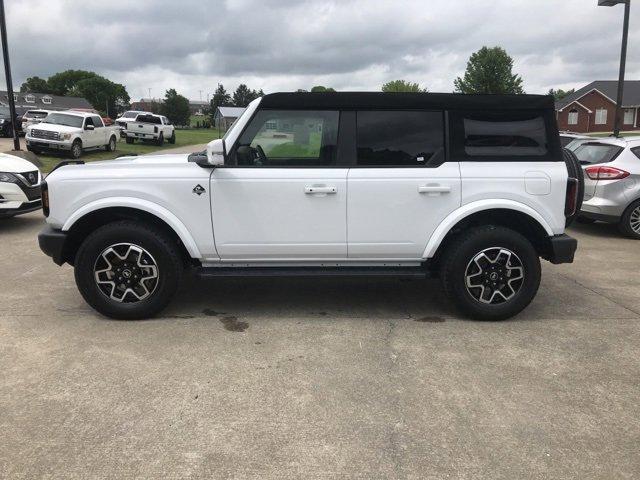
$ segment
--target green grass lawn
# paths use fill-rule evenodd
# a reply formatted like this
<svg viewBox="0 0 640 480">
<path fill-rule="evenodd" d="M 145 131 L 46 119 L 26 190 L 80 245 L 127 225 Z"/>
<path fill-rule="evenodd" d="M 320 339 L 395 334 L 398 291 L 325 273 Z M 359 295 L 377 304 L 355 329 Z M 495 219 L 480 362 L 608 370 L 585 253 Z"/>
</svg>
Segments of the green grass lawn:
<svg viewBox="0 0 640 480">
<path fill-rule="evenodd" d="M 170 144 L 165 142 L 164 146 L 159 147 L 150 143 L 145 143 L 137 142 L 133 144 L 126 144 L 123 138 L 118 141 L 116 152 L 107 152 L 103 150 L 99 150 L 84 152 L 81 159 L 86 162 L 101 160 L 106 160 L 129 154 L 136 154 L 141 155 L 156 152 L 160 153 L 164 150 L 192 145 L 204 144 L 218 137 L 218 131 L 215 129 L 200 129 L 196 130 L 176 130 L 176 144 Z M 38 157 L 43 164 L 42 171 L 48 173 L 58 162 L 69 159 L 61 154 L 59 155 L 39 155 Z"/>
</svg>

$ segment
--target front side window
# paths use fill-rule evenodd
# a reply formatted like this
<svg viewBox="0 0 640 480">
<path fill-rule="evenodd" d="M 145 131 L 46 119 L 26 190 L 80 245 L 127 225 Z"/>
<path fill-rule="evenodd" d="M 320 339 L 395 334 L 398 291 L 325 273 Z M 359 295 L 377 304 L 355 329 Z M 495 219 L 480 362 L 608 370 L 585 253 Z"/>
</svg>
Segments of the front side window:
<svg viewBox="0 0 640 480">
<path fill-rule="evenodd" d="M 287 167 L 291 166 L 314 167 L 323 167 L 335 165 L 336 157 L 339 111 L 303 111 L 261 110 L 255 116 L 241 136 L 231 161 L 239 166 Z"/>
<path fill-rule="evenodd" d="M 603 125 L 607 123 L 608 110 L 604 109 L 600 108 L 602 109 L 597 109 L 595 115 L 595 124 L 599 125 Z"/>
<path fill-rule="evenodd" d="M 464 150 L 466 155 L 470 157 L 494 157 L 543 156 L 548 153 L 546 124 L 543 117 L 537 117 L 508 120 L 508 115 L 496 115 L 494 119 L 480 114 L 464 117 Z"/>
<path fill-rule="evenodd" d="M 579 116 L 578 111 L 574 109 L 569 112 L 568 117 L 568 124 L 571 125 L 577 125 Z"/>
<path fill-rule="evenodd" d="M 91 117 L 87 117 L 85 121 L 85 128 L 89 126 L 93 126 L 95 127 L 94 123 Z"/>
<path fill-rule="evenodd" d="M 585 143 L 575 150 L 575 154 L 582 165 L 586 165 L 608 163 L 614 160 L 620 153 L 623 149 L 619 146 L 599 143 Z"/>
<path fill-rule="evenodd" d="M 95 127 L 98 128 L 103 126 L 103 123 L 101 118 L 97 116 L 96 116 L 91 117 L 91 118 Z"/>
<path fill-rule="evenodd" d="M 423 166 L 436 163 L 444 159 L 444 124 L 442 112 L 415 111 L 359 111 L 357 115 L 357 164 L 364 166 Z"/>
</svg>

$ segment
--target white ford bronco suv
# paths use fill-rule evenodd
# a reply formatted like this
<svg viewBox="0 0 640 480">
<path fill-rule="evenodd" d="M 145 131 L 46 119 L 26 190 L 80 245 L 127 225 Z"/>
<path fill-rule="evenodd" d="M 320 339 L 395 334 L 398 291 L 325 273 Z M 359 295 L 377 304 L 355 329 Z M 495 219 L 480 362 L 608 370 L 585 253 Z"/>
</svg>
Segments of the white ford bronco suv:
<svg viewBox="0 0 640 480">
<path fill-rule="evenodd" d="M 468 317 L 490 320 L 505 319 L 518 313 L 532 301 L 540 285 L 541 257 L 555 263 L 572 262 L 578 242 L 564 233 L 566 224 L 575 217 L 582 182 L 580 165 L 561 148 L 551 96 L 500 96 L 406 93 L 274 93 L 255 100 L 221 139 L 210 142 L 204 153 L 140 156 L 87 164 L 67 164 L 53 171 L 43 184 L 43 207 L 48 224 L 38 237 L 41 249 L 57 263 L 74 265 L 76 283 L 84 299 L 96 310 L 113 318 L 136 319 L 153 316 L 168 304 L 179 284 L 185 267 L 192 267 L 200 277 L 237 276 L 439 276 L 449 297 Z"/>
</svg>

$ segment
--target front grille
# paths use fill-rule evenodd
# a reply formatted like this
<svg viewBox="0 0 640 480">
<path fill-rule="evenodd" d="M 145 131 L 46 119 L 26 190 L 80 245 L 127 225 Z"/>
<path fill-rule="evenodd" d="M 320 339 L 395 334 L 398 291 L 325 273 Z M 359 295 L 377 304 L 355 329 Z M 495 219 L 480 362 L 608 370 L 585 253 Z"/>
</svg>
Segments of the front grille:
<svg viewBox="0 0 640 480">
<path fill-rule="evenodd" d="M 36 129 L 32 129 L 31 132 L 31 136 L 34 138 L 39 138 L 51 140 L 59 140 L 59 133 L 57 132 L 53 132 L 45 130 Z"/>
<path fill-rule="evenodd" d="M 38 171 L 31 171 L 29 172 L 25 172 L 20 174 L 29 185 L 32 186 L 38 184 Z"/>
</svg>

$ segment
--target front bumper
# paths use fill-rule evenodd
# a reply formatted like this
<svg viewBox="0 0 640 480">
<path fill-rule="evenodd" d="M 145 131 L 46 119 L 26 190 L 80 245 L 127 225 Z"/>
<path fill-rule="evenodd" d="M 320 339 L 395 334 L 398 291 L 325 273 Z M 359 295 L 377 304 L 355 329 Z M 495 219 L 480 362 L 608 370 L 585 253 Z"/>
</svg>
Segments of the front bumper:
<svg viewBox="0 0 640 480">
<path fill-rule="evenodd" d="M 41 209 L 42 205 L 41 200 L 39 199 L 34 201 L 22 203 L 15 207 L 11 207 L 7 208 L 1 204 L 0 205 L 0 214 L 0 218 L 7 218 L 22 214 L 29 213 Z"/>
<path fill-rule="evenodd" d="M 62 265 L 65 261 L 65 246 L 67 242 L 68 234 L 60 230 L 57 230 L 48 225 L 38 234 L 38 242 L 41 250 L 46 255 L 52 258 L 57 265 Z"/>
<path fill-rule="evenodd" d="M 571 263 L 573 262 L 578 243 L 577 240 L 565 234 L 561 234 L 549 238 L 548 253 L 542 257 L 554 264 Z"/>
<path fill-rule="evenodd" d="M 32 137 L 26 137 L 26 143 L 28 148 L 37 150 L 60 151 L 68 151 L 71 149 L 72 143 L 67 141 L 57 141 L 45 139 L 36 138 Z"/>
</svg>

